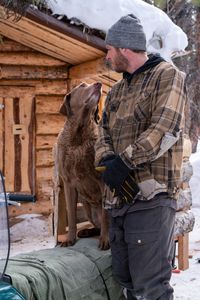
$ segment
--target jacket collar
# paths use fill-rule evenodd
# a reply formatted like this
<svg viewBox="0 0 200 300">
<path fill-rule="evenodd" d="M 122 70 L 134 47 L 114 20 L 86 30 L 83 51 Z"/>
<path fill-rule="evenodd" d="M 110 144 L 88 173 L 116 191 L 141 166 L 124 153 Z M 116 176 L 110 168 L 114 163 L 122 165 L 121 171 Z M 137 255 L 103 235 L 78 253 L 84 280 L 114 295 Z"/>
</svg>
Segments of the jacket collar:
<svg viewBox="0 0 200 300">
<path fill-rule="evenodd" d="M 124 72 L 123 74 L 123 78 L 125 79 L 130 83 L 133 77 L 134 76 L 145 71 L 154 67 L 160 63 L 164 61 L 166 61 L 158 54 L 153 54 L 149 55 L 149 58 L 142 66 L 132 73 Z"/>
</svg>

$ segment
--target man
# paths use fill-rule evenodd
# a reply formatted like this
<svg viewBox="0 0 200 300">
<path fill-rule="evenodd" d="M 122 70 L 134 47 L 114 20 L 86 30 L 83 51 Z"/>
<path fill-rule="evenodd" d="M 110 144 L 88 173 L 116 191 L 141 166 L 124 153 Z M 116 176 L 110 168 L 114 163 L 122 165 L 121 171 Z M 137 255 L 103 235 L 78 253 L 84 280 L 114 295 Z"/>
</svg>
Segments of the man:
<svg viewBox="0 0 200 300">
<path fill-rule="evenodd" d="M 118 20 L 108 31 L 106 39 L 107 54 L 106 58 L 116 72 L 123 73 L 123 78 L 113 86 L 107 97 L 102 119 L 99 128 L 99 136 L 95 148 L 96 153 L 95 164 L 103 169 L 102 176 L 106 186 L 104 198 L 104 203 L 110 214 L 110 240 L 112 255 L 113 274 L 122 286 L 127 289 L 127 299 L 169 300 L 173 298 L 173 289 L 169 283 L 171 275 L 171 265 L 173 250 L 173 234 L 176 205 L 182 159 L 183 140 L 184 107 L 186 101 L 184 75 L 176 68 L 157 55 L 146 56 L 146 38 L 140 21 L 133 15 L 127 15 Z"/>
</svg>

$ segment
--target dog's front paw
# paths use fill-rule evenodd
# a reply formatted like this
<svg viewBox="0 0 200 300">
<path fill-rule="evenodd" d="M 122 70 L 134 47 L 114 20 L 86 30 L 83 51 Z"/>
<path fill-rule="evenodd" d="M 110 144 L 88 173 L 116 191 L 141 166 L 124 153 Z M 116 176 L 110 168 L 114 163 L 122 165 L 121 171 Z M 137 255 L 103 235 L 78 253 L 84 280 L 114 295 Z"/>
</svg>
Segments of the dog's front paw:
<svg viewBox="0 0 200 300">
<path fill-rule="evenodd" d="M 72 246 L 74 245 L 76 241 L 76 237 L 75 234 L 72 234 L 68 233 L 65 238 L 60 244 L 60 247 L 67 247 Z"/>
<path fill-rule="evenodd" d="M 76 240 L 75 238 L 73 241 L 69 240 L 64 241 L 60 243 L 60 247 L 66 247 L 73 246 L 75 244 Z"/>
<path fill-rule="evenodd" d="M 100 236 L 99 241 L 99 248 L 102 250 L 108 250 L 110 247 L 109 240 L 108 236 Z"/>
</svg>

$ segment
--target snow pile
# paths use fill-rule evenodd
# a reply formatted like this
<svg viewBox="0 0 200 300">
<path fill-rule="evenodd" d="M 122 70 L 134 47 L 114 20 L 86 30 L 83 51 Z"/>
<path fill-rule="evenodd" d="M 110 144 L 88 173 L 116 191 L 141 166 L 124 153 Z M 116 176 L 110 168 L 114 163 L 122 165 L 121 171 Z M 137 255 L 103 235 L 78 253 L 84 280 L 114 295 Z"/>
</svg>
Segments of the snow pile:
<svg viewBox="0 0 200 300">
<path fill-rule="evenodd" d="M 21 253 L 25 253 L 33 251 L 42 249 L 51 248 L 55 246 L 55 240 L 52 234 L 51 229 L 51 225 L 48 218 L 39 214 L 24 214 L 15 218 L 16 225 L 11 226 L 10 230 L 11 242 L 11 250 L 10 257 Z"/>
<path fill-rule="evenodd" d="M 20 222 L 11 227 L 10 231 L 11 235 L 11 240 L 14 241 L 18 240 L 23 239 L 30 235 L 33 238 L 44 237 L 49 236 L 50 232 L 48 225 L 45 218 L 42 215 L 38 214 L 25 214 L 19 216 L 14 219 L 18 220 L 18 218 Z"/>
<path fill-rule="evenodd" d="M 188 44 L 187 36 L 182 30 L 181 28 L 174 24 L 168 16 L 160 9 L 141 0 L 83 0 L 48 0 L 48 4 L 54 14 L 66 15 L 70 19 L 76 18 L 91 28 L 98 29 L 107 32 L 111 25 L 117 21 L 122 16 L 132 13 L 140 19 L 145 31 L 147 39 L 147 49 L 149 53 L 159 53 L 167 60 L 169 60 L 173 52 L 184 51 Z"/>
</svg>

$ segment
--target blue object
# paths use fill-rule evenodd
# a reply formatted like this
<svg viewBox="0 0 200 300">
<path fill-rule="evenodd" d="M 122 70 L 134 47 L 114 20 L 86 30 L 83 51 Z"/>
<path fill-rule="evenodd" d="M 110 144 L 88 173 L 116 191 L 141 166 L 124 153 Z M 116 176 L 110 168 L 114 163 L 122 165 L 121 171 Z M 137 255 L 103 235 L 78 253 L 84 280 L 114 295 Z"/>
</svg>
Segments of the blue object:
<svg viewBox="0 0 200 300">
<path fill-rule="evenodd" d="M 26 300 L 14 287 L 9 284 L 2 281 L 0 281 L 0 299 L 5 300 Z"/>
<path fill-rule="evenodd" d="M 0 169 L 0 233 L 1 231 L 0 240 L 0 260 L 2 263 L 0 269 L 0 300 L 27 300 L 11 285 L 12 281 L 11 278 L 5 274 L 6 269 L 8 260 L 9 259 L 10 245 L 10 236 L 8 218 L 7 198 L 6 195 L 4 182 L 4 178 Z"/>
</svg>

